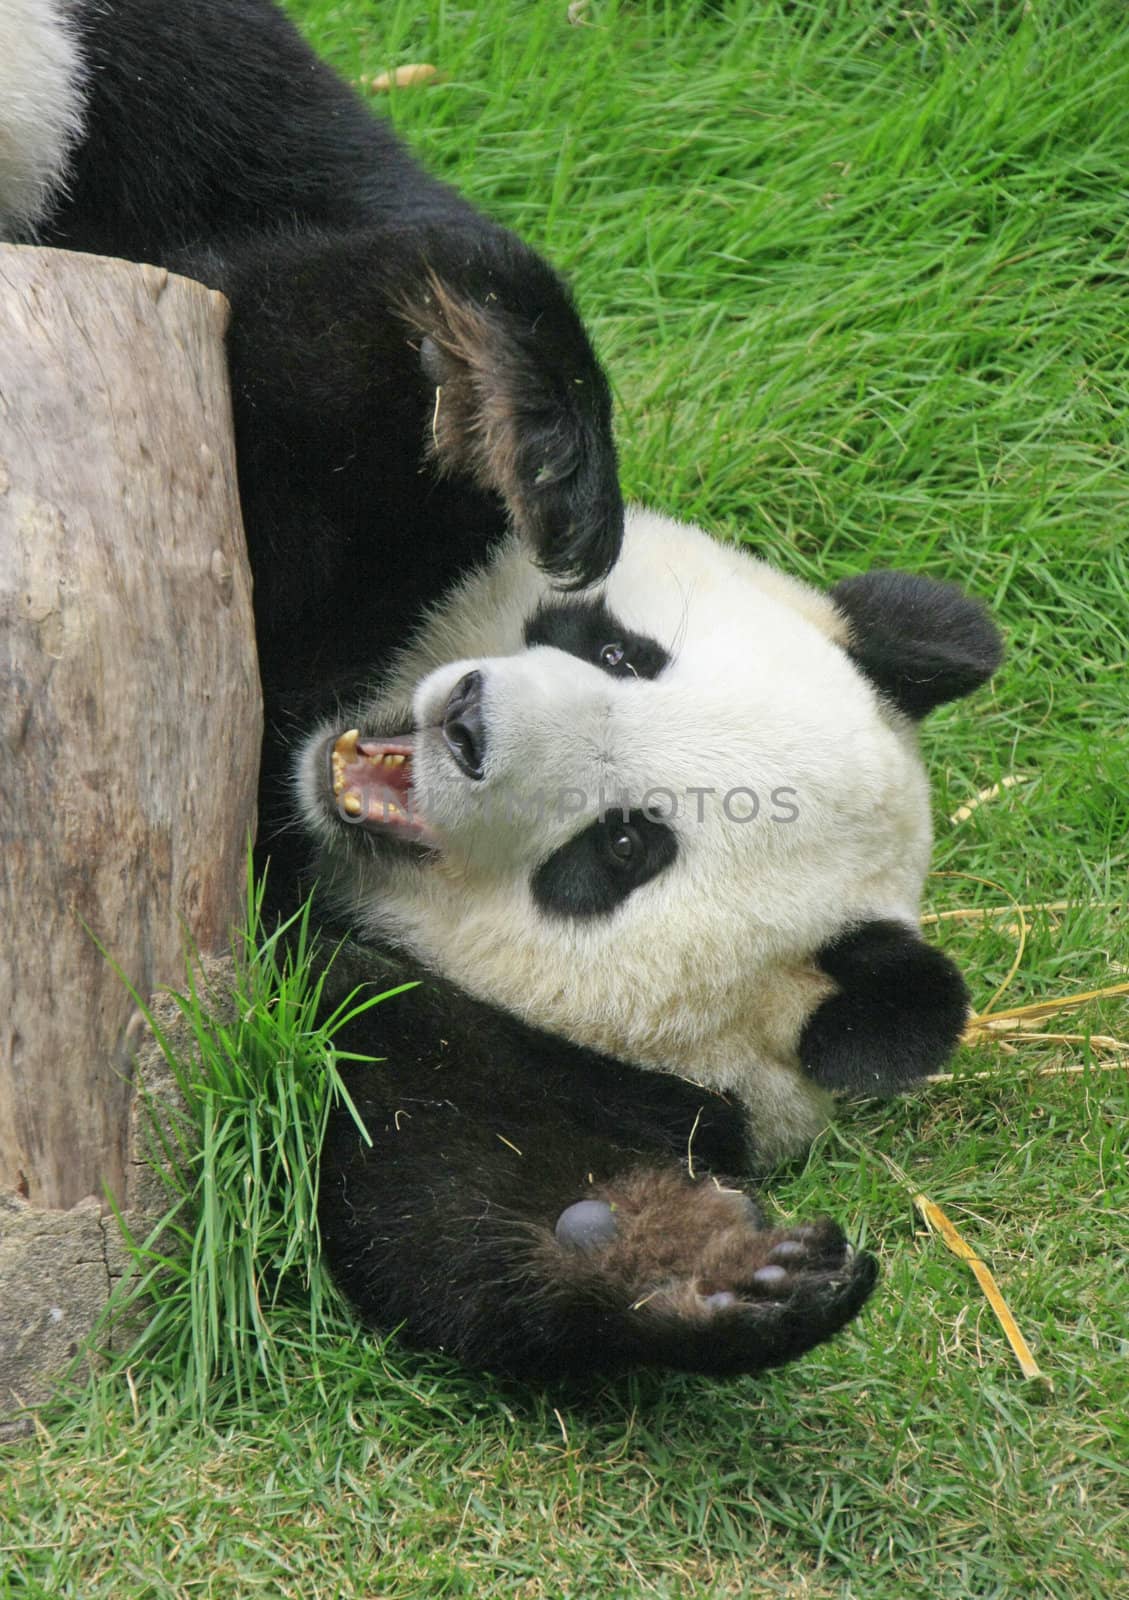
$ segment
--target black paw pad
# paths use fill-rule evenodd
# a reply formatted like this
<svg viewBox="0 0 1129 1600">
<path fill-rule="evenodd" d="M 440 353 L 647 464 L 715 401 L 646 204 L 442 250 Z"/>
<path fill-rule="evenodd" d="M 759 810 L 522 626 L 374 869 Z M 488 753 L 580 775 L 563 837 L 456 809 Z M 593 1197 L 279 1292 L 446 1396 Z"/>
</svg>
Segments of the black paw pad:
<svg viewBox="0 0 1129 1600">
<path fill-rule="evenodd" d="M 595 1250 L 610 1244 L 616 1237 L 619 1230 L 610 1204 L 599 1200 L 582 1200 L 566 1208 L 559 1216 L 554 1231 L 557 1242 L 566 1248 L 582 1250 Z"/>
</svg>

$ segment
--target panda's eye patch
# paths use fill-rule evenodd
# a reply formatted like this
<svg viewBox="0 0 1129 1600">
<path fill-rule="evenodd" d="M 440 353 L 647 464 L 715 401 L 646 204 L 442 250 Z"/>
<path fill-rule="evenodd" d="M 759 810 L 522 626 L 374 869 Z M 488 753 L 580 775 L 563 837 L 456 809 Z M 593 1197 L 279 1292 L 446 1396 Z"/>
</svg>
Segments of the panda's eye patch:
<svg viewBox="0 0 1129 1600">
<path fill-rule="evenodd" d="M 654 639 L 625 628 L 612 613 L 603 598 L 542 604 L 524 627 L 525 644 L 553 646 L 601 668 L 612 677 L 654 679 L 669 664 L 670 656 Z"/>
<path fill-rule="evenodd" d="M 592 823 L 564 844 L 537 868 L 530 883 L 535 902 L 544 913 L 573 919 L 608 915 L 627 899 L 631 893 L 666 869 L 677 858 L 677 839 L 670 826 L 640 811 L 632 811 L 625 817 L 618 812 Z"/>
</svg>

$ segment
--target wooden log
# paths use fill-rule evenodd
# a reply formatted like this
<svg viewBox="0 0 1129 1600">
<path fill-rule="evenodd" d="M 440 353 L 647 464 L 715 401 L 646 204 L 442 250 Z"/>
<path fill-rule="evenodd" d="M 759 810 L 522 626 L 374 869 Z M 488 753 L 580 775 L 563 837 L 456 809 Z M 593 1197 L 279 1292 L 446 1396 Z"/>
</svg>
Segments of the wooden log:
<svg viewBox="0 0 1129 1600">
<path fill-rule="evenodd" d="M 227 302 L 202 286 L 155 268 L 34 248 L 4 247 L 0 249 L 0 1188 L 41 1209 L 64 1208 L 108 1190 L 126 1206 L 132 1058 L 140 1018 L 114 962 L 141 995 L 183 981 L 186 940 L 204 951 L 225 946 L 241 906 L 247 842 L 253 828 L 261 714 L 247 563 L 239 512 L 223 334 Z"/>
</svg>

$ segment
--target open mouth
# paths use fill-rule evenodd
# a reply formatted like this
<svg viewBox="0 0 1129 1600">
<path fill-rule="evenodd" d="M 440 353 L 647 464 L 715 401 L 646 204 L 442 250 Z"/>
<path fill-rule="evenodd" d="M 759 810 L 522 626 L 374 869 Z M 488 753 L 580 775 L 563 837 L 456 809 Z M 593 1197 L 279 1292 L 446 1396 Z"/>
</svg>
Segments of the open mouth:
<svg viewBox="0 0 1129 1600">
<path fill-rule="evenodd" d="M 434 844 L 434 835 L 417 811 L 412 781 L 415 740 L 411 733 L 387 738 L 361 738 L 359 730 L 352 729 L 327 742 L 328 780 L 333 802 L 342 821 L 366 831 L 399 838 L 407 842 Z"/>
</svg>

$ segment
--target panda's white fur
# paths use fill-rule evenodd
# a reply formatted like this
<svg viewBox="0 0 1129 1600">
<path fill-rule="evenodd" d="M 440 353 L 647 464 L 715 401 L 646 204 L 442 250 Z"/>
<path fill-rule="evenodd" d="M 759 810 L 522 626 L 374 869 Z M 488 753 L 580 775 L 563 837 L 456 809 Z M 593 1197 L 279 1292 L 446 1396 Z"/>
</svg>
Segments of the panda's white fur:
<svg viewBox="0 0 1129 1600">
<path fill-rule="evenodd" d="M 70 12 L 64 0 L 0 0 L 0 239 L 30 239 L 65 181 L 70 156 L 81 135 L 83 125 L 84 69 Z"/>
<path fill-rule="evenodd" d="M 304 746 L 297 777 L 300 811 L 323 845 L 322 878 L 359 932 L 399 943 L 474 994 L 534 1024 L 624 1060 L 735 1092 L 745 1105 L 760 1148 L 769 1157 L 801 1150 L 826 1121 L 827 1095 L 799 1070 L 795 1049 L 804 1021 L 832 988 L 811 955 L 855 920 L 888 919 L 914 927 L 932 839 L 927 788 L 913 725 L 885 702 L 846 655 L 846 623 L 827 597 L 689 526 L 637 509 L 629 514 L 623 554 L 602 589 L 609 608 L 625 626 L 659 641 L 672 660 L 654 680 L 614 677 L 558 648 L 525 645 L 522 628 L 542 600 L 561 597 L 515 541 L 430 615 L 356 720 L 363 731 L 417 731 L 412 784 L 438 848 L 428 855 L 368 848 L 336 815 L 325 781 L 325 740 L 348 724 L 319 728 Z M 577 919 L 544 914 L 530 891 L 532 871 L 622 791 L 637 798 L 655 788 L 678 797 L 676 860 L 607 916 Z M 476 783 L 458 772 L 439 731 L 443 708 L 457 681 L 471 668 L 483 672 L 487 751 L 484 778 Z M 752 802 L 729 792 L 748 789 L 761 801 L 755 820 L 737 822 Z"/>
</svg>

